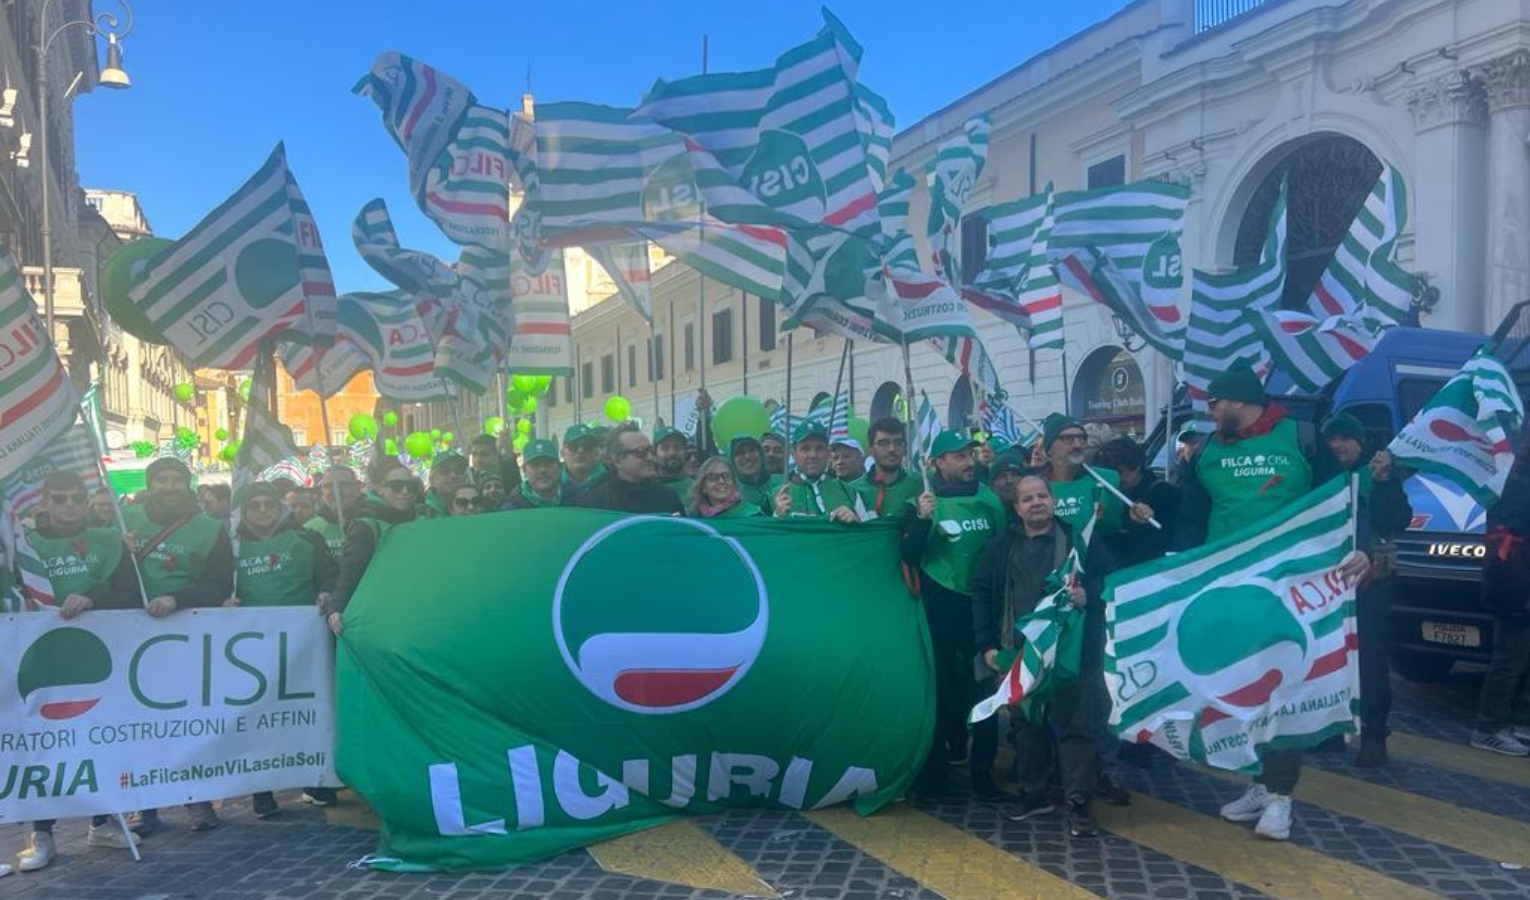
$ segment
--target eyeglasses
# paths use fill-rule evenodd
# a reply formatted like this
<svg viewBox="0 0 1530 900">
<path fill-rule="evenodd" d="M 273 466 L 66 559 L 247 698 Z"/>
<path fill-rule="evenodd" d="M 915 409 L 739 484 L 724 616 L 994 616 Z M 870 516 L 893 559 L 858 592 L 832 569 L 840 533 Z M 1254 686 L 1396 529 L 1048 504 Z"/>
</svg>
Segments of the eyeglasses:
<svg viewBox="0 0 1530 900">
<path fill-rule="evenodd" d="M 633 456 L 641 458 L 650 458 L 653 454 L 653 448 L 649 446 L 626 449 L 614 454 L 618 457 L 624 457 Z"/>
<path fill-rule="evenodd" d="M 1058 442 L 1069 443 L 1085 444 L 1089 441 L 1087 435 L 1081 434 L 1063 434 L 1054 439 Z"/>
<path fill-rule="evenodd" d="M 581 453 L 590 453 L 596 451 L 596 444 L 592 442 L 577 442 L 565 444 L 565 449 L 572 452 Z"/>
<path fill-rule="evenodd" d="M 256 499 L 250 501 L 246 504 L 246 508 L 251 511 L 274 511 L 279 508 L 279 504 L 275 501 L 267 499 Z"/>
<path fill-rule="evenodd" d="M 730 483 L 735 481 L 735 476 L 729 472 L 713 472 L 704 476 L 704 481 L 708 483 Z"/>
<path fill-rule="evenodd" d="M 881 449 L 906 449 L 908 443 L 906 439 L 902 438 L 891 439 L 884 438 L 873 441 L 873 446 Z"/>
<path fill-rule="evenodd" d="M 454 497 L 452 501 L 452 505 L 454 509 L 472 509 L 476 507 L 479 502 L 477 498 L 459 497 Z"/>
<path fill-rule="evenodd" d="M 387 480 L 382 485 L 382 489 L 399 493 L 411 492 L 413 488 L 413 482 L 409 480 Z"/>
<path fill-rule="evenodd" d="M 87 495 L 82 492 L 49 492 L 48 497 L 49 503 L 60 504 L 66 504 L 83 505 L 87 500 Z"/>
</svg>

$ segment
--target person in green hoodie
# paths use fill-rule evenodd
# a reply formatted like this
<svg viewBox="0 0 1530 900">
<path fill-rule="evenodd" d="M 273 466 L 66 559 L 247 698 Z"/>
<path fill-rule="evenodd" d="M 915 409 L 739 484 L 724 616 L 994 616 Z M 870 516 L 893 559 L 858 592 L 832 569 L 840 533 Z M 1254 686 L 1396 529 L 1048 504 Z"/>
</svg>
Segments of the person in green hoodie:
<svg viewBox="0 0 1530 900">
<path fill-rule="evenodd" d="M 569 489 L 562 480 L 559 465 L 559 454 L 557 446 L 552 440 L 538 439 L 526 443 L 521 454 L 523 478 L 517 488 L 508 495 L 503 508 L 509 510 L 565 506 Z"/>
<path fill-rule="evenodd" d="M 366 498 L 359 504 L 356 517 L 347 520 L 344 549 L 340 559 L 334 588 L 330 596 L 320 609 L 331 631 L 337 636 L 344 633 L 343 614 L 381 542 L 392 528 L 416 520 L 418 513 L 417 481 L 405 466 L 395 459 L 385 458 L 372 468 L 373 488 L 378 492 L 378 499 Z"/>
<path fill-rule="evenodd" d="M 748 501 L 741 493 L 735 473 L 727 461 L 715 455 L 699 465 L 697 476 L 686 502 L 687 515 L 696 518 L 710 519 L 720 518 L 757 517 L 765 515 L 758 505 Z"/>
<path fill-rule="evenodd" d="M 234 563 L 229 533 L 224 524 L 202 513 L 191 489 L 191 472 L 184 463 L 170 456 L 156 459 L 145 471 L 147 486 L 145 503 L 125 513 L 130 546 L 136 559 L 149 600 L 146 611 L 153 617 L 166 617 L 180 609 L 217 607 L 232 594 Z M 209 801 L 186 804 L 193 831 L 212 830 L 221 824 Z M 156 809 L 136 812 L 129 825 L 142 837 L 157 829 L 159 821 Z M 124 581 L 135 578 L 131 568 L 118 570 Z M 137 589 L 136 581 L 115 585 L 120 589 Z"/>
<path fill-rule="evenodd" d="M 793 457 L 797 470 L 789 475 L 772 477 L 770 490 L 773 500 L 775 516 L 779 518 L 806 517 L 825 518 L 844 523 L 859 523 L 864 507 L 855 491 L 846 483 L 839 480 L 828 470 L 829 450 L 827 429 L 820 423 L 804 420 L 797 428 L 794 436 Z"/>
<path fill-rule="evenodd" d="M 230 607 L 322 606 L 329 598 L 334 585 L 336 568 L 324 538 L 293 523 L 283 516 L 282 503 L 276 488 L 268 483 L 256 482 L 243 487 L 235 498 L 235 506 L 240 512 L 239 523 L 235 531 L 235 556 L 236 570 L 233 594 L 222 605 Z M 272 792 L 261 792 L 252 796 L 253 813 L 258 818 L 269 818 L 281 811 Z M 309 797 L 332 800 L 333 789 L 310 788 Z"/>
<path fill-rule="evenodd" d="M 773 506 L 769 489 L 770 475 L 765 471 L 763 450 L 760 440 L 750 436 L 738 436 L 730 442 L 729 453 L 730 459 L 739 490 L 745 502 L 759 508 L 764 515 L 770 515 Z"/>
<path fill-rule="evenodd" d="M 872 468 L 851 484 L 862 501 L 866 519 L 881 517 L 901 518 L 910 504 L 914 502 L 922 491 L 922 477 L 904 467 L 908 447 L 906 423 L 895 417 L 884 417 L 871 424 L 867 433 L 873 462 Z"/>
<path fill-rule="evenodd" d="M 582 423 L 576 423 L 565 430 L 561 452 L 564 465 L 562 479 L 566 487 L 575 493 L 587 490 L 594 486 L 608 475 L 608 469 L 601 460 L 602 436 L 600 431 L 593 427 Z"/>
<path fill-rule="evenodd" d="M 673 490 L 683 499 L 689 497 L 694 479 L 686 474 L 689 444 L 686 434 L 672 427 L 662 426 L 657 429 L 653 436 L 654 461 L 657 472 L 657 481 Z"/>
<path fill-rule="evenodd" d="M 340 523 L 341 513 L 347 519 L 352 516 L 362 497 L 362 487 L 355 471 L 346 466 L 332 466 L 320 477 L 315 515 L 301 523 L 304 528 L 321 536 L 326 542 L 331 556 L 337 558 L 343 549 L 344 535 Z M 339 514 L 336 509 L 337 496 L 340 504 Z"/>
</svg>

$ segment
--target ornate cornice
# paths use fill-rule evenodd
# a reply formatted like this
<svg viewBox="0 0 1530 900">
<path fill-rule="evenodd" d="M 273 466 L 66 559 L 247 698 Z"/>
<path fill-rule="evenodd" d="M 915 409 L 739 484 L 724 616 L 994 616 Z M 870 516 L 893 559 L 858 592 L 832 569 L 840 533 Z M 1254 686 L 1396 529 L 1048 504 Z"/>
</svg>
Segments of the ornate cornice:
<svg viewBox="0 0 1530 900">
<path fill-rule="evenodd" d="M 1473 69 L 1471 73 L 1483 83 L 1489 108 L 1493 112 L 1509 108 L 1530 106 L 1530 51 L 1521 50 L 1488 62 Z"/>
<path fill-rule="evenodd" d="M 1420 132 L 1444 125 L 1457 124 L 1484 125 L 1487 117 L 1487 97 L 1482 84 L 1466 71 L 1455 70 L 1435 78 L 1409 86 L 1403 98 L 1413 116 L 1416 130 Z"/>
</svg>

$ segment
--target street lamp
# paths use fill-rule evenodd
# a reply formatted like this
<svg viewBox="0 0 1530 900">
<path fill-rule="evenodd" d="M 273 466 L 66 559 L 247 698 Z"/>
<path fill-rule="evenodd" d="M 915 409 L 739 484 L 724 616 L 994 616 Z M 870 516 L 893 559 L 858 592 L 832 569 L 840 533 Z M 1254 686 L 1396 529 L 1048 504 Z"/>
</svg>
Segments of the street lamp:
<svg viewBox="0 0 1530 900">
<path fill-rule="evenodd" d="M 126 0 L 117 0 L 124 13 L 122 20 L 110 13 L 102 13 L 93 20 L 81 19 L 65 22 L 48 34 L 48 13 L 59 0 L 44 0 L 39 13 L 37 55 L 37 84 L 40 121 L 39 130 L 41 166 L 41 230 L 43 249 L 43 284 L 46 331 L 50 342 L 54 340 L 54 282 L 49 194 L 50 170 L 47 54 L 54 40 L 69 27 L 82 26 L 94 37 L 104 34 L 108 41 L 106 66 L 98 71 L 97 82 L 101 87 L 126 90 L 132 83 L 122 67 L 122 50 L 119 40 L 132 30 L 132 10 Z"/>
</svg>

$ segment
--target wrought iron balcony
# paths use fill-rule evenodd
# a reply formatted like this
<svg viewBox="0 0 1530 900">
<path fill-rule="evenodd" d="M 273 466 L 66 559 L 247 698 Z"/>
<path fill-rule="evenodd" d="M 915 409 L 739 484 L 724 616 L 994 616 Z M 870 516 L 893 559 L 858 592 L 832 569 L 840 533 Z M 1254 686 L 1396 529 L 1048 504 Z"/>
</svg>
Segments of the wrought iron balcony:
<svg viewBox="0 0 1530 900">
<path fill-rule="evenodd" d="M 1200 34 L 1218 27 L 1271 1 L 1269 0 L 1195 0 L 1195 33 Z"/>
</svg>

